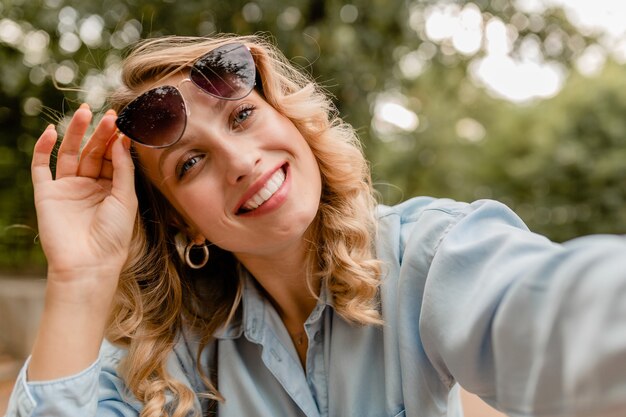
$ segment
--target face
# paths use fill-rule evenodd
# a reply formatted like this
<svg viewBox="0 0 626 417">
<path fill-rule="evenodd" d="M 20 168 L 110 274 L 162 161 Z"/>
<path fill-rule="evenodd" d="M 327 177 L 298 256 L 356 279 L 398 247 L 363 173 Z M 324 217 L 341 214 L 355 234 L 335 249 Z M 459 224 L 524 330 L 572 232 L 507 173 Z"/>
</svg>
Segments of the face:
<svg viewBox="0 0 626 417">
<path fill-rule="evenodd" d="M 186 220 L 190 234 L 198 244 L 205 239 L 242 259 L 248 256 L 283 256 L 285 252 L 303 246 L 306 231 L 316 216 L 321 193 L 321 178 L 316 159 L 304 138 L 290 120 L 280 114 L 255 91 L 243 99 L 230 101 L 217 99 L 202 92 L 190 82 L 182 82 L 178 87 L 184 96 L 188 111 L 187 124 L 183 137 L 175 144 L 163 150 L 134 145 L 139 158 L 140 168 Z M 171 78 L 162 84 L 177 85 L 181 79 Z"/>
</svg>

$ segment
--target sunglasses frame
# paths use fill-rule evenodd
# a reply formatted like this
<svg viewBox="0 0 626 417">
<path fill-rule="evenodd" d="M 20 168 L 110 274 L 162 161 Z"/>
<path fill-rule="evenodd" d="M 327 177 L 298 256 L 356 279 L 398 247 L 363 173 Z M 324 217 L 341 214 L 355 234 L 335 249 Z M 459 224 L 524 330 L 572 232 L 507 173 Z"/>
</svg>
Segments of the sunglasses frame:
<svg viewBox="0 0 626 417">
<path fill-rule="evenodd" d="M 126 136 L 139 145 L 156 149 L 166 148 L 175 144 L 183 137 L 187 124 L 187 120 L 191 113 L 183 94 L 179 87 L 186 82 L 190 82 L 205 94 L 222 100 L 233 101 L 242 99 L 248 96 L 255 89 L 257 82 L 257 78 L 256 63 L 249 47 L 242 43 L 228 43 L 210 51 L 195 60 L 189 68 L 189 72 L 187 76 L 175 85 L 163 85 L 148 90 L 141 94 L 126 105 L 120 112 L 116 121 L 116 126 L 119 134 Z M 178 137 L 174 140 L 165 144 L 157 145 L 151 144 L 135 138 L 124 131 L 125 129 L 120 128 L 120 124 L 125 123 L 125 112 L 141 104 L 141 100 L 147 99 L 147 95 L 153 94 L 160 89 L 169 89 L 169 94 L 173 94 L 179 99 L 182 107 L 183 121 L 183 126 Z M 201 69 L 198 68 L 198 64 L 223 51 L 227 54 L 242 47 L 245 48 L 250 61 L 243 61 L 252 64 L 252 75 L 244 77 L 237 77 L 243 80 L 251 79 L 252 81 L 248 87 L 248 84 L 242 94 L 230 97 L 220 95 L 213 93 L 202 86 L 194 79 L 194 70 L 198 74 L 207 79 L 213 85 L 210 80 Z M 231 48 L 225 51 L 223 50 L 227 48 Z"/>
</svg>

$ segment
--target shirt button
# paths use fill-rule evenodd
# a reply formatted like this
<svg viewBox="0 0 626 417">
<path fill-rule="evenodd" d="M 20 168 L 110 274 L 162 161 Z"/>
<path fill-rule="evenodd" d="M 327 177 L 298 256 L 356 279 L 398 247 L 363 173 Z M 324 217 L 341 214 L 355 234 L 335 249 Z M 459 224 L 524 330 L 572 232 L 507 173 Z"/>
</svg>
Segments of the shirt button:
<svg viewBox="0 0 626 417">
<path fill-rule="evenodd" d="M 314 336 L 314 341 L 318 343 L 320 343 L 321 342 L 323 337 L 320 331 L 318 331 Z"/>
</svg>

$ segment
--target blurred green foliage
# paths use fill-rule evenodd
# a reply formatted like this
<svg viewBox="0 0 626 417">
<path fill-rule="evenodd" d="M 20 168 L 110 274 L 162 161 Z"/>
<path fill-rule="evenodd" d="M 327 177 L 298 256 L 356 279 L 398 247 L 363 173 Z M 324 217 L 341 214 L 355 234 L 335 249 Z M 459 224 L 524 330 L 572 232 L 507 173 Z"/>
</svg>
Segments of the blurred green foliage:
<svg viewBox="0 0 626 417">
<path fill-rule="evenodd" d="M 164 35 L 209 35 L 215 32 L 266 33 L 294 63 L 314 76 L 334 97 L 341 114 L 358 129 L 372 166 L 374 179 L 385 203 L 392 204 L 414 195 L 434 195 L 468 201 L 480 198 L 494 198 L 511 205 L 534 230 L 560 241 L 585 233 L 626 233 L 626 219 L 624 181 L 626 177 L 626 70 L 609 58 L 601 72 L 592 77 L 579 75 L 573 64 L 588 47 L 596 43 L 599 35 L 573 27 L 561 9 L 547 9 L 539 15 L 517 9 L 511 0 L 474 0 L 484 22 L 496 17 L 514 31 L 512 57 L 523 51 L 525 40 L 532 40 L 548 60 L 558 63 L 567 75 L 561 92 L 553 98 L 517 104 L 493 96 L 471 76 L 471 67 L 484 51 L 467 54 L 455 52 L 448 41 L 435 42 L 426 37 L 425 22 L 433 7 L 468 5 L 449 1 L 368 0 L 206 1 L 191 2 L 132 0 L 73 1 L 67 0 L 1 0 L 0 15 L 0 269 L 25 272 L 43 269 L 44 261 L 37 239 L 29 166 L 34 141 L 49 122 L 62 125 L 83 100 L 100 112 L 106 111 L 105 93 L 116 86 L 117 65 L 128 47 L 140 38 Z M 377 106 L 388 95 L 402 98 L 403 106 L 419 120 L 411 129 L 379 126 L 375 120 Z M 420 59 L 412 64 L 405 59 L 412 54 Z M 406 64 L 416 72 L 407 76 Z"/>
</svg>

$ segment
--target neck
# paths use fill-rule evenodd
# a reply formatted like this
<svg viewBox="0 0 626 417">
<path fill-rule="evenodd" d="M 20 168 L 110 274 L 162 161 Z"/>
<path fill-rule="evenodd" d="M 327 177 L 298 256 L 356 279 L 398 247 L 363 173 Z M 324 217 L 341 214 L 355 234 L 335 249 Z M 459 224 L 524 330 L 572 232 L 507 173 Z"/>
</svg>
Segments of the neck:
<svg viewBox="0 0 626 417">
<path fill-rule="evenodd" d="M 307 270 L 306 254 L 308 249 L 303 241 L 300 247 L 292 248 L 288 251 L 282 251 L 278 254 L 270 256 L 253 256 L 238 254 L 237 258 L 255 278 L 267 294 L 269 299 L 274 305 L 285 325 L 290 332 L 296 332 L 302 330 L 302 326 L 316 305 L 317 301 L 315 296 L 319 294 L 320 287 L 319 282 L 313 282 L 311 290 L 306 282 Z"/>
</svg>

